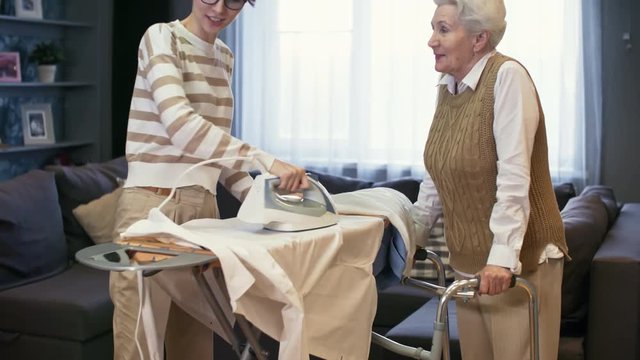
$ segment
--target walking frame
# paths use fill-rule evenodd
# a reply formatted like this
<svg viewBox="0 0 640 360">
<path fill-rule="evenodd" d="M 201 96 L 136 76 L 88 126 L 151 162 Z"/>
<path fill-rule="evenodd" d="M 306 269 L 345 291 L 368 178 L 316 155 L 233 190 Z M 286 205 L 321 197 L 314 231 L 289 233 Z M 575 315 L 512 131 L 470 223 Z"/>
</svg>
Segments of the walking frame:
<svg viewBox="0 0 640 360">
<path fill-rule="evenodd" d="M 450 359 L 448 316 L 448 301 L 458 298 L 467 301 L 476 297 L 480 284 L 480 277 L 457 280 L 445 287 L 445 268 L 443 262 L 435 252 L 425 249 L 421 249 L 416 252 L 415 258 L 421 260 L 429 260 L 434 264 L 438 275 L 438 285 L 408 277 L 402 278 L 402 284 L 423 289 L 435 296 L 439 296 L 439 301 L 434 322 L 432 343 L 430 352 L 420 347 L 412 347 L 401 344 L 372 331 L 372 343 L 398 354 L 414 359 L 431 360 Z M 529 304 L 530 359 L 539 360 L 539 334 L 538 311 L 538 299 L 535 287 L 525 279 L 514 275 L 511 281 L 510 287 L 520 287 L 528 294 Z"/>
</svg>

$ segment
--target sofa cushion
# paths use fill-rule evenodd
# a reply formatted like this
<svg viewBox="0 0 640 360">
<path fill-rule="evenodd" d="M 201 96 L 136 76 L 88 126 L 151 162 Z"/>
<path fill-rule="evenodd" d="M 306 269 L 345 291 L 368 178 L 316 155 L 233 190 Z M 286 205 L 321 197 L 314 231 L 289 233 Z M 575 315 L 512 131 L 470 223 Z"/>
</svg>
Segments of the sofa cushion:
<svg viewBox="0 0 640 360">
<path fill-rule="evenodd" d="M 432 298 L 431 294 L 425 290 L 410 286 L 399 284 L 390 286 L 378 292 L 377 309 L 373 325 L 377 328 L 388 329 L 394 326 L 404 319 Z"/>
<path fill-rule="evenodd" d="M 607 212 L 608 218 L 608 229 L 612 226 L 619 214 L 620 209 L 619 207 L 612 188 L 607 186 L 599 185 L 590 185 L 585 187 L 581 194 L 582 195 L 596 195 L 600 197 L 605 206 Z"/>
<path fill-rule="evenodd" d="M 58 204 L 58 198 L 53 175 L 40 170 L 33 170 L 25 174 L 0 183 L 0 290 L 37 280 L 61 272 L 67 265 L 67 247 L 64 237 L 61 214 Z"/>
<path fill-rule="evenodd" d="M 318 180 L 326 189 L 330 194 L 336 194 L 358 190 L 372 187 L 373 182 L 346 177 L 331 175 L 313 171 L 308 171 L 309 173 L 317 176 Z"/>
<path fill-rule="evenodd" d="M 392 329 L 385 336 L 404 345 L 415 347 L 421 347 L 427 350 L 431 349 L 435 319 L 438 306 L 438 299 L 432 299 Z M 462 358 L 461 354 L 457 324 L 456 305 L 455 301 L 450 301 L 448 304 L 449 339 L 451 360 L 458 360 Z M 391 357 L 393 359 L 400 357 Z"/>
<path fill-rule="evenodd" d="M 565 207 L 566 203 L 572 198 L 576 196 L 575 186 L 571 183 L 561 183 L 559 184 L 554 184 L 554 191 L 559 208 L 561 211 Z"/>
<path fill-rule="evenodd" d="M 377 182 L 372 185 L 372 187 L 385 187 L 394 189 L 402 193 L 413 203 L 417 201 L 417 196 L 419 191 L 420 181 L 412 178 L 401 178 L 399 179 L 391 180 L 389 181 Z"/>
<path fill-rule="evenodd" d="M 589 280 L 589 272 L 592 260 L 604 238 L 607 228 L 608 221 L 605 207 L 599 196 L 589 195 L 587 196 L 580 196 L 570 199 L 561 213 L 564 225 L 566 239 L 571 260 L 566 262 L 564 266 L 562 290 L 561 330 L 562 336 L 577 336 L 584 335 L 586 328 L 586 320 L 588 308 Z"/>
<path fill-rule="evenodd" d="M 92 241 L 96 244 L 104 243 L 113 241 L 115 222 L 115 215 L 119 199 L 123 190 L 122 186 L 117 189 L 85 204 L 80 205 L 73 210 L 73 214 L 80 224 L 90 237 Z"/>
<path fill-rule="evenodd" d="M 73 259 L 77 251 L 94 243 L 78 222 L 73 213 L 73 209 L 80 205 L 85 204 L 101 196 L 114 190 L 119 184 L 119 180 L 127 177 L 127 164 L 124 156 L 104 163 L 92 163 L 82 166 L 51 166 L 46 168 L 55 174 L 65 234 L 68 245 L 68 257 Z"/>
<path fill-rule="evenodd" d="M 103 333 L 111 331 L 113 310 L 108 291 L 109 272 L 90 268 L 77 263 L 59 275 L 37 282 L 0 292 L 0 330 L 6 333 L 26 334 L 79 341 L 85 341 Z"/>
</svg>

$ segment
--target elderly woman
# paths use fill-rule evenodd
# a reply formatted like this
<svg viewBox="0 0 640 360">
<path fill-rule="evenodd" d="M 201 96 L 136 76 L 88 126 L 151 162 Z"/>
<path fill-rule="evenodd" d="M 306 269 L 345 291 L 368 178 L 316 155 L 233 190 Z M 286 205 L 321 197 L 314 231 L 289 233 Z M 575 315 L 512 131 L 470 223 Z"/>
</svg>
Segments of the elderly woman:
<svg viewBox="0 0 640 360">
<path fill-rule="evenodd" d="M 443 216 L 450 263 L 459 278 L 480 276 L 479 294 L 485 295 L 471 301 L 457 303 L 457 316 L 463 359 L 527 359 L 529 353 L 528 304 L 526 295 L 519 291 L 507 291 L 512 274 L 519 274 L 536 286 L 539 296 L 541 337 L 540 341 L 541 359 L 556 359 L 559 335 L 563 257 L 567 252 L 562 223 L 550 179 L 544 116 L 535 87 L 526 69 L 520 63 L 494 50 L 506 31 L 504 0 L 435 0 L 437 7 L 432 20 L 433 33 L 428 44 L 434 51 L 436 70 L 442 73 L 436 110 L 424 152 L 426 172 L 414 210 L 414 218 L 418 232 L 426 233 L 439 216 Z"/>
</svg>

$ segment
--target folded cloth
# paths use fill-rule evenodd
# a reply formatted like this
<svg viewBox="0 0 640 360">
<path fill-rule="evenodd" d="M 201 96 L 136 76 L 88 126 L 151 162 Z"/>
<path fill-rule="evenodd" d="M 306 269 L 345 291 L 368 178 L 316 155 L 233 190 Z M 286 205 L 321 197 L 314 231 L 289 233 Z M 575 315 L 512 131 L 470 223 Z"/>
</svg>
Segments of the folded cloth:
<svg viewBox="0 0 640 360">
<path fill-rule="evenodd" d="M 415 252 L 415 235 L 413 219 L 411 213 L 412 203 L 403 193 L 390 188 L 379 187 L 365 189 L 333 195 L 332 196 L 339 214 L 353 214 L 386 217 L 393 227 L 386 232 L 382 245 L 386 248 L 380 249 L 379 256 L 376 260 L 376 266 L 377 278 L 381 284 L 397 283 L 404 276 L 409 276 L 412 268 L 412 262 L 407 259 L 412 259 Z M 382 256 L 388 264 L 379 264 Z M 379 270 L 389 267 L 390 272 Z"/>
</svg>

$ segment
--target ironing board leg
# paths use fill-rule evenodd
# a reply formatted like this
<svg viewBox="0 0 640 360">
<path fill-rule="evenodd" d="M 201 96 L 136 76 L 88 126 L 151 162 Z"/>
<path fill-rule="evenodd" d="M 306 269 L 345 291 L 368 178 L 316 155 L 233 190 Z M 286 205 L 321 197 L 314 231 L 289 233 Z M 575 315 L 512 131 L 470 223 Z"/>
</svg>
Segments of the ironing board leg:
<svg viewBox="0 0 640 360">
<path fill-rule="evenodd" d="M 266 354 L 263 350 L 259 342 L 258 338 L 260 333 L 258 329 L 258 335 L 253 331 L 254 327 L 247 321 L 245 317 L 239 314 L 236 314 L 236 319 L 241 330 L 246 337 L 249 344 L 254 349 L 254 353 L 255 357 L 259 360 L 267 360 Z M 242 355 L 241 360 L 250 359 L 249 347 L 247 347 Z"/>
<path fill-rule="evenodd" d="M 224 306 L 228 304 L 219 285 L 215 279 L 211 284 L 207 281 L 201 268 L 197 267 L 193 269 L 193 274 L 199 286 L 216 317 L 219 321 L 225 334 L 230 341 L 233 349 L 241 360 L 247 360 L 252 359 L 250 349 L 253 348 L 255 357 L 259 360 L 267 360 L 266 356 L 259 343 L 258 338 L 253 330 L 251 325 L 242 315 L 234 314 L 236 320 L 249 345 L 242 352 L 240 348 L 240 341 L 233 330 L 232 325 L 225 315 Z M 228 313 L 232 313 L 230 308 Z"/>
<path fill-rule="evenodd" d="M 233 330 L 232 326 L 225 315 L 220 299 L 215 295 L 208 283 L 200 267 L 195 267 L 193 270 L 193 275 L 205 298 L 219 322 L 222 328 L 224 334 L 229 340 L 235 353 L 240 357 L 241 355 L 240 342 Z"/>
</svg>

